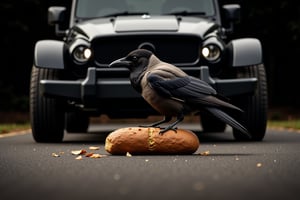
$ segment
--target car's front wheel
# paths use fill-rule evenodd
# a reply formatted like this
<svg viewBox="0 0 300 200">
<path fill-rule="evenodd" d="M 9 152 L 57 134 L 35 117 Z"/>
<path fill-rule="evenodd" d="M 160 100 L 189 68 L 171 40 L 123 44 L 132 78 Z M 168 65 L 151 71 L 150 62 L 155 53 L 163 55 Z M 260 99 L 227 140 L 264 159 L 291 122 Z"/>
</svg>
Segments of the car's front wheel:
<svg viewBox="0 0 300 200">
<path fill-rule="evenodd" d="M 58 79 L 58 71 L 51 69 L 44 69 L 33 66 L 31 74 L 30 91 L 30 114 L 32 131 L 33 137 L 36 142 L 60 142 L 63 140 L 64 132 L 64 115 L 65 117 L 64 105 L 62 101 L 57 99 L 49 98 L 44 97 L 41 93 L 40 86 L 40 80 L 46 79 L 47 80 L 53 80 Z"/>
<path fill-rule="evenodd" d="M 262 64 L 260 65 L 256 65 L 241 69 L 238 73 L 238 78 L 244 78 L 253 77 L 257 78 L 257 87 L 255 92 L 250 95 L 246 95 L 234 98 L 235 105 L 241 108 L 244 112 L 240 118 L 241 120 L 247 128 L 251 136 L 250 140 L 254 141 L 259 141 L 263 140 L 266 131 L 267 119 L 267 110 L 268 100 L 267 87 L 267 83 L 264 65 Z M 237 130 L 233 130 L 233 134 L 235 139 L 240 141 L 241 140 L 249 140 L 249 138 L 247 138 Z"/>
</svg>

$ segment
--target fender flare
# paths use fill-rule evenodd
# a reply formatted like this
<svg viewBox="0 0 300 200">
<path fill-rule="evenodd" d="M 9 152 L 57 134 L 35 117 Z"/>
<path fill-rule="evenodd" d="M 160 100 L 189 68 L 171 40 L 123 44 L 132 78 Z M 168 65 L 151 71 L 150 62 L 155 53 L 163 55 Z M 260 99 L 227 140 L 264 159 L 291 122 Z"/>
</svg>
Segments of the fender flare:
<svg viewBox="0 0 300 200">
<path fill-rule="evenodd" d="M 35 45 L 34 54 L 34 64 L 36 67 L 43 68 L 60 69 L 64 69 L 65 67 L 64 60 L 65 46 L 64 42 L 60 41 L 52 40 L 40 40 L 42 41 L 38 41 Z"/>
<path fill-rule="evenodd" d="M 228 42 L 227 48 L 229 55 L 229 64 L 234 67 L 247 66 L 261 64 L 263 61 L 263 55 L 261 42 L 258 39 L 254 38 L 241 38 L 243 39 L 238 39 L 232 40 L 229 44 Z"/>
</svg>

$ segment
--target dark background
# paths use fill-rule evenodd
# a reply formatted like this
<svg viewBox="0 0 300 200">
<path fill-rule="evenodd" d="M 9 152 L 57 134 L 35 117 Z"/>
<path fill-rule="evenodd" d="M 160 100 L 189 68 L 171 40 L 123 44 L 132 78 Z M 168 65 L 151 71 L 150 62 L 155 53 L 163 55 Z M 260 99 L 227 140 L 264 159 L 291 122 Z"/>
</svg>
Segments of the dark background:
<svg viewBox="0 0 300 200">
<path fill-rule="evenodd" d="M 267 72 L 267 76 L 269 93 L 269 102 L 270 108 L 284 107 L 291 108 L 295 111 L 299 110 L 300 106 L 299 79 L 298 73 L 300 66 L 299 57 L 300 59 L 300 0 L 295 0 L 221 0 L 221 3 L 239 3 L 242 8 L 242 16 L 241 23 L 236 25 L 234 37 L 254 37 L 260 39 L 263 45 L 264 61 Z M 14 111 L 23 112 L 28 112 L 29 108 L 28 103 L 30 73 L 32 65 L 34 45 L 36 41 L 43 39 L 50 39 L 54 38 L 54 28 L 47 25 L 47 10 L 49 6 L 56 5 L 69 5 L 72 0 L 1 0 L 0 5 L 0 28 L 1 32 L 0 43 L 1 66 L 0 77 L 0 112 Z"/>
</svg>

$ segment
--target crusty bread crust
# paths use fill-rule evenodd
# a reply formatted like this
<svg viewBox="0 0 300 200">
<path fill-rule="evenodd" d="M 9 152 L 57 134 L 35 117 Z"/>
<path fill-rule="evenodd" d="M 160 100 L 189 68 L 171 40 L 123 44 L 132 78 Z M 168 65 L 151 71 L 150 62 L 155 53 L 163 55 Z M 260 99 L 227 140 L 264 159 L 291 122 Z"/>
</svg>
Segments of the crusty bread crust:
<svg viewBox="0 0 300 200">
<path fill-rule="evenodd" d="M 128 127 L 118 129 L 110 133 L 107 137 L 105 143 L 105 147 L 106 151 L 114 155 L 120 155 L 125 154 L 128 152 L 131 154 L 191 154 L 195 152 L 198 148 L 200 144 L 198 137 L 192 132 L 187 130 L 179 129 L 176 132 L 172 130 L 167 131 L 163 135 L 159 134 L 161 128 L 155 128 L 151 127 L 147 128 L 139 127 Z"/>
</svg>

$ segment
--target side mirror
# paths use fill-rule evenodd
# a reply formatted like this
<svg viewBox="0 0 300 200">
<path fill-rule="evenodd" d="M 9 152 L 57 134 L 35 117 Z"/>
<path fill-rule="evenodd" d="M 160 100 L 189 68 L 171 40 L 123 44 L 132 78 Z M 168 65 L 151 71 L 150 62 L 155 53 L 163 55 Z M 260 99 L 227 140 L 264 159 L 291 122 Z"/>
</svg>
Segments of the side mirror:
<svg viewBox="0 0 300 200">
<path fill-rule="evenodd" d="M 241 17 L 240 9 L 240 5 L 238 4 L 226 4 L 228 5 L 223 5 L 224 15 L 226 22 L 230 23 L 229 24 L 229 29 L 228 27 L 227 32 L 232 33 L 234 28 L 234 23 L 239 22 Z"/>
<path fill-rule="evenodd" d="M 54 24 L 55 28 L 55 32 L 57 36 L 64 36 L 66 31 L 61 28 L 65 22 L 65 18 L 66 8 L 64 7 L 52 6 L 54 7 L 49 7 L 48 12 L 48 24 L 53 26 Z"/>
</svg>

